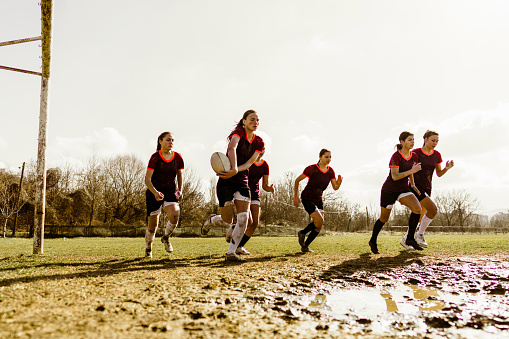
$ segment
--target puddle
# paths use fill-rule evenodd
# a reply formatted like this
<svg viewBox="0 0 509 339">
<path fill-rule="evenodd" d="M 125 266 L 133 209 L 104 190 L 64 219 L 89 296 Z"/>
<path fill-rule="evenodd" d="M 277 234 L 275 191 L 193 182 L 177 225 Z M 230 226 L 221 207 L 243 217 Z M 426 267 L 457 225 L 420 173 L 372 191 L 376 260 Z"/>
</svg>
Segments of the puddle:
<svg viewBox="0 0 509 339">
<path fill-rule="evenodd" d="M 336 290 L 328 294 L 320 294 L 308 297 L 303 303 L 310 309 L 319 309 L 335 320 L 343 324 L 342 329 L 350 329 L 350 333 L 370 333 L 376 335 L 385 335 L 393 333 L 397 329 L 399 335 L 417 336 L 422 335 L 440 336 L 445 331 L 453 336 L 471 338 L 492 338 L 509 337 L 509 306 L 506 295 L 493 295 L 486 293 L 459 293 L 441 289 L 422 287 L 412 284 L 398 284 L 390 288 L 368 287 Z"/>
</svg>

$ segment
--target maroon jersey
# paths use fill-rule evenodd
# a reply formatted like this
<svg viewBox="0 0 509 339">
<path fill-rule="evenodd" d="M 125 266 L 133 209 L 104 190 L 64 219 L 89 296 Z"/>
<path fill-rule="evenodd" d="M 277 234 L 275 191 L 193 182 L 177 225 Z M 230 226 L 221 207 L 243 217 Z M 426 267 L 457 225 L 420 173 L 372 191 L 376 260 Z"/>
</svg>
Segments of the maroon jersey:
<svg viewBox="0 0 509 339">
<path fill-rule="evenodd" d="M 335 173 L 331 166 L 327 166 L 326 171 L 322 171 L 318 164 L 307 166 L 303 172 L 303 174 L 308 178 L 308 182 L 301 194 L 301 200 L 321 201 L 323 192 L 327 187 L 331 180 L 335 179 Z"/>
<path fill-rule="evenodd" d="M 252 156 L 256 152 L 261 153 L 264 147 L 264 142 L 262 138 L 257 135 L 253 135 L 252 139 L 248 140 L 244 127 L 239 127 L 234 130 L 229 137 L 229 141 L 236 134 L 240 139 L 236 148 L 237 166 L 239 166 L 247 162 Z M 228 180 L 238 184 L 248 186 L 248 169 L 237 173 L 236 175 L 228 179 Z"/>
<path fill-rule="evenodd" d="M 269 168 L 268 163 L 264 160 L 262 160 L 262 163 L 258 165 L 259 164 L 253 163 L 253 164 L 249 169 L 248 177 L 249 181 L 249 186 L 252 196 L 254 193 L 257 197 L 259 194 L 259 183 L 260 179 L 264 176 L 268 176 L 269 174 Z"/>
<path fill-rule="evenodd" d="M 149 161 L 147 169 L 153 171 L 151 181 L 155 189 L 167 196 L 173 194 L 176 196 L 176 179 L 177 171 L 184 169 L 184 163 L 183 159 L 179 153 L 173 152 L 173 157 L 169 160 L 164 159 L 160 150 L 152 155 Z M 148 193 L 152 194 L 148 189 Z"/>
<path fill-rule="evenodd" d="M 432 150 L 431 154 L 426 154 L 422 148 L 413 150 L 418 156 L 418 160 L 421 164 L 421 170 L 414 174 L 415 184 L 417 187 L 430 190 L 432 189 L 432 180 L 433 174 L 438 164 L 442 163 L 442 159 L 441 155 L 438 151 Z"/>
<path fill-rule="evenodd" d="M 409 170 L 412 168 L 413 164 L 418 162 L 418 157 L 416 153 L 410 151 L 410 156 L 406 159 L 399 150 L 391 156 L 389 167 L 392 168 L 394 167 L 399 168 L 399 173 L 404 172 Z M 392 179 L 391 173 L 389 171 L 389 175 L 384 183 L 382 187 L 382 191 L 390 193 L 399 193 L 405 192 L 409 190 L 409 176 L 396 181 Z"/>
</svg>

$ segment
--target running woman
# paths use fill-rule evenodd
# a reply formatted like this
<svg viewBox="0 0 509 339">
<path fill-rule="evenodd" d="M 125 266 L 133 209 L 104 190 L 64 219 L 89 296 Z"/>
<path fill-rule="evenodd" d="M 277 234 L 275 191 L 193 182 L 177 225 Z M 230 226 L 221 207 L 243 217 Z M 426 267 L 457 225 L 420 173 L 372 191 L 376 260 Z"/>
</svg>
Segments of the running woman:
<svg viewBox="0 0 509 339">
<path fill-rule="evenodd" d="M 226 257 L 226 261 L 246 261 L 235 253 L 248 225 L 251 198 L 250 191 L 248 184 L 248 170 L 258 157 L 259 154 L 263 151 L 264 145 L 263 139 L 254 133 L 257 129 L 259 124 L 259 118 L 257 112 L 253 110 L 248 110 L 243 114 L 242 119 L 238 122 L 236 127 L 230 134 L 228 138 L 229 141 L 226 154 L 230 160 L 231 170 L 217 173 L 219 177 L 216 188 L 216 191 L 219 202 L 220 212 L 222 221 L 230 225 L 230 229 L 234 227 Z M 205 223 L 202 227 L 201 233 L 206 235 L 214 223 Z M 234 205 L 237 213 L 237 221 L 235 227 L 233 224 L 233 207 Z"/>
<path fill-rule="evenodd" d="M 407 206 L 412 212 L 409 219 L 408 235 L 405 242 L 400 243 L 407 249 L 423 250 L 416 242 L 414 238 L 414 234 L 420 217 L 421 209 L 419 202 L 411 191 L 409 181 L 413 185 L 414 183 L 413 174 L 421 170 L 421 165 L 417 162 L 418 158 L 417 154 L 411 151 L 414 145 L 414 135 L 409 132 L 405 131 L 400 134 L 399 139 L 400 143 L 396 145 L 397 150 L 392 156 L 389 164 L 390 172 L 382 187 L 380 200 L 381 210 L 381 215 L 374 225 L 371 238 L 369 243 L 372 253 L 376 254 L 380 253 L 377 247 L 377 237 L 383 226 L 389 219 L 394 204 L 398 201 L 403 205 Z"/>
<path fill-rule="evenodd" d="M 301 175 L 296 178 L 294 188 L 294 206 L 297 207 L 301 201 L 307 213 L 312 217 L 313 221 L 302 230 L 298 232 L 298 241 L 302 252 L 315 252 L 308 248 L 312 242 L 318 235 L 324 223 L 323 199 L 322 198 L 323 192 L 328 186 L 330 181 L 334 190 L 339 190 L 343 179 L 339 174 L 336 179 L 334 170 L 329 165 L 331 161 L 331 152 L 326 149 L 322 149 L 319 154 L 319 159 L 318 163 L 306 167 Z M 308 177 L 308 181 L 304 189 L 301 193 L 301 198 L 298 197 L 299 182 Z M 309 236 L 305 239 L 308 232 Z"/>
<path fill-rule="evenodd" d="M 422 210 L 421 215 L 421 219 L 417 234 L 415 237 L 416 242 L 422 247 L 427 248 L 428 246 L 424 238 L 424 234 L 427 228 L 437 213 L 437 207 L 431 198 L 432 184 L 432 178 L 435 171 L 438 177 L 442 176 L 454 166 L 454 161 L 450 160 L 446 161 L 445 168 L 442 169 L 442 158 L 440 153 L 435 150 L 439 140 L 439 136 L 437 132 L 428 129 L 423 136 L 424 142 L 423 147 L 412 151 L 418 155 L 418 161 L 421 165 L 422 170 L 414 174 L 415 185 L 412 188 L 415 195 L 420 202 Z M 405 242 L 407 235 L 402 238 L 402 242 Z"/>
<path fill-rule="evenodd" d="M 166 225 L 164 234 L 161 238 L 161 242 L 165 245 L 165 250 L 170 254 L 173 250 L 169 238 L 177 226 L 180 210 L 178 201 L 182 199 L 182 171 L 184 168 L 184 162 L 180 154 L 172 150 L 174 141 L 173 133 L 167 132 L 163 132 L 158 136 L 157 151 L 151 157 L 149 161 L 145 177 L 145 183 L 147 187 L 146 194 L 146 200 L 148 223 L 145 237 L 146 245 L 145 258 L 152 258 L 152 246 L 158 225 L 159 217 L 163 209 L 167 214 L 169 220 Z"/>
<path fill-rule="evenodd" d="M 260 190 L 259 184 L 262 179 L 262 188 L 267 192 L 271 192 L 274 196 L 275 192 L 273 185 L 269 185 L 269 164 L 264 160 L 262 158 L 265 152 L 265 147 L 256 160 L 250 168 L 248 174 L 248 184 L 250 189 L 251 197 L 250 212 L 248 226 L 236 250 L 237 254 L 249 255 L 251 253 L 244 248 L 244 247 L 253 235 L 259 223 L 261 209 L 259 196 Z"/>
</svg>

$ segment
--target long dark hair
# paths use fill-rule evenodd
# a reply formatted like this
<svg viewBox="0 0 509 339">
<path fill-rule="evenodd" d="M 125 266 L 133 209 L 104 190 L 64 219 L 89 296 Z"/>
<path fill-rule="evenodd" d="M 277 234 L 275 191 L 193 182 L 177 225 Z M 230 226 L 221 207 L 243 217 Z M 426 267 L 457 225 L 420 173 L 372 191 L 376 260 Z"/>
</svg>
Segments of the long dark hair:
<svg viewBox="0 0 509 339">
<path fill-rule="evenodd" d="M 171 135 L 172 133 L 167 131 L 162 133 L 161 133 L 158 138 L 157 142 L 157 146 L 156 151 L 161 150 L 160 140 L 161 141 L 162 141 L 166 135 L 170 134 Z"/>
<path fill-rule="evenodd" d="M 437 132 L 433 130 L 427 130 L 423 136 L 423 139 L 426 139 L 434 135 L 439 135 L 438 132 Z M 423 146 L 425 146 L 425 142 L 424 141 Z"/>
<path fill-rule="evenodd" d="M 395 145 L 397 150 L 401 150 L 403 146 L 402 147 L 401 141 L 405 141 L 407 137 L 412 136 L 413 136 L 413 133 L 406 131 L 405 131 L 400 134 L 399 139 L 400 143 L 399 143 Z"/>
<path fill-rule="evenodd" d="M 253 113 L 258 113 L 254 110 L 247 110 L 243 115 L 241 119 L 236 123 L 234 130 L 230 133 L 229 137 L 231 136 L 236 129 L 244 126 L 243 120 L 247 119 L 248 116 Z"/>
</svg>

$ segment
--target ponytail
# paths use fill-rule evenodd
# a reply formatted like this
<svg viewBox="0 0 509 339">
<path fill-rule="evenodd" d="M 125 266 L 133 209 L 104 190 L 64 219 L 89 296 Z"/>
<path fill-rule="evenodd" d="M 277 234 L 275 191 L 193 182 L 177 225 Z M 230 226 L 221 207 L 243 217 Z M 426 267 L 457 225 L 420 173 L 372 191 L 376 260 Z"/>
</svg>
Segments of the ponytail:
<svg viewBox="0 0 509 339">
<path fill-rule="evenodd" d="M 157 151 L 161 150 L 161 146 L 160 141 L 162 141 L 166 135 L 170 134 L 170 135 L 173 133 L 165 131 L 167 132 L 165 132 L 161 133 L 158 138 L 157 143 L 156 151 L 157 149 Z"/>
<path fill-rule="evenodd" d="M 400 143 L 396 144 L 395 146 L 397 150 L 401 150 L 403 147 L 401 143 L 401 141 L 405 141 L 409 136 L 413 136 L 413 133 L 406 131 L 405 131 L 400 134 L 399 139 Z"/>
<path fill-rule="evenodd" d="M 244 124 L 243 120 L 247 119 L 248 116 L 253 113 L 258 113 L 254 110 L 247 110 L 243 115 L 241 119 L 237 122 L 235 127 L 233 131 L 230 133 L 229 137 L 232 135 L 235 130 L 244 126 Z"/>
</svg>

